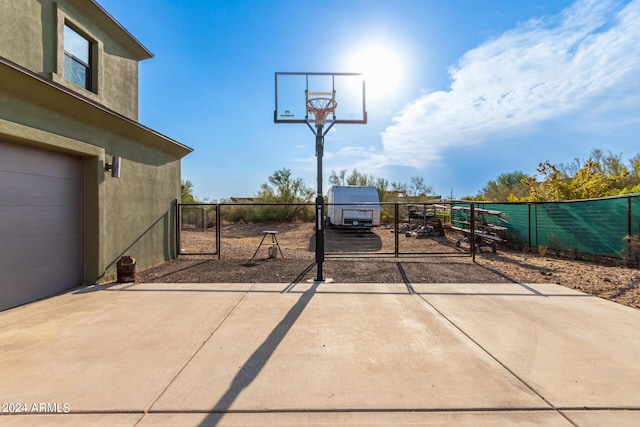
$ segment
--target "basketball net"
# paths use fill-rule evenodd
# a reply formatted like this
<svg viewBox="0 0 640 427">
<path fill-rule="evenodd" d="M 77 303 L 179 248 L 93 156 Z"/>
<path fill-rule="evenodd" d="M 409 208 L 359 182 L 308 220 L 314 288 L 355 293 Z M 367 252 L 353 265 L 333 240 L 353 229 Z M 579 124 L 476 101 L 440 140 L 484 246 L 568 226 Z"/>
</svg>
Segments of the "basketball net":
<svg viewBox="0 0 640 427">
<path fill-rule="evenodd" d="M 325 125 L 326 119 L 329 114 L 333 114 L 337 106 L 337 102 L 331 98 L 312 98 L 307 100 L 307 110 L 313 114 L 315 119 L 316 126 L 321 127 Z"/>
</svg>

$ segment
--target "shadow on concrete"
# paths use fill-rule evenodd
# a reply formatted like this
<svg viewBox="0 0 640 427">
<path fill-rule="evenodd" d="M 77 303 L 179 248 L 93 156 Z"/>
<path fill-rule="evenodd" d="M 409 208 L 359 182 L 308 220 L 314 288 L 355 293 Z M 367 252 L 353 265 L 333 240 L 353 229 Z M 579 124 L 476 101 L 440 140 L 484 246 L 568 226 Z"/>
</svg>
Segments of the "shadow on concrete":
<svg viewBox="0 0 640 427">
<path fill-rule="evenodd" d="M 284 317 L 276 326 L 265 340 L 247 360 L 236 375 L 228 389 L 225 393 L 213 407 L 210 414 L 201 422 L 200 426 L 214 426 L 218 424 L 242 391 L 250 385 L 260 373 L 277 348 L 309 303 L 316 292 L 318 285 L 322 282 L 315 282 L 312 286 L 300 296 L 298 300 L 291 308 Z"/>
<path fill-rule="evenodd" d="M 312 270 L 316 265 L 315 261 L 308 266 L 296 277 L 288 284 L 282 292 L 283 293 L 291 292 L 295 286 L 303 280 Z"/>
<path fill-rule="evenodd" d="M 405 285 L 407 287 L 408 293 L 412 295 L 416 293 L 403 267 L 401 262 L 396 262 L 397 267 L 399 271 Z"/>
</svg>

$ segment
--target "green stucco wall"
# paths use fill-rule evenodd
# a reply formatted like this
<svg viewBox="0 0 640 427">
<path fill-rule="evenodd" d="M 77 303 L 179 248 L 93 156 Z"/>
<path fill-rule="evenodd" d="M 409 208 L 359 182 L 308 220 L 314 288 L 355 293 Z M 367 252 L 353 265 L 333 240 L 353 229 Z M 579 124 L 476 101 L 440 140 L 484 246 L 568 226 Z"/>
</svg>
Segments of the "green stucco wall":
<svg viewBox="0 0 640 427">
<path fill-rule="evenodd" d="M 82 157 L 83 170 L 82 215 L 84 284 L 112 281 L 116 276 L 116 262 L 124 255 L 135 257 L 139 271 L 176 256 L 175 237 L 175 204 L 180 197 L 180 161 L 191 149 L 138 124 L 138 62 L 153 56 L 93 0 L 0 0 L 0 139 Z M 91 41 L 94 75 L 92 92 L 68 82 L 63 75 L 64 52 L 63 33 L 66 22 Z M 115 179 L 105 168 L 105 163 L 112 161 L 113 156 L 121 156 L 121 176 Z"/>
<path fill-rule="evenodd" d="M 74 118 L 62 116 L 35 105 L 10 97 L 0 91 L 0 102 L 4 105 L 10 105 L 12 114 L 0 114 L 0 133 L 5 139 L 84 156 L 84 224 L 85 284 L 111 280 L 115 278 L 117 260 L 124 255 L 134 256 L 140 270 L 175 257 L 175 227 L 174 204 L 180 196 L 180 159 L 174 155 L 138 142 L 131 138 L 105 129 L 99 121 L 90 126 Z M 105 162 L 110 162 L 113 155 L 121 156 L 121 178 L 114 178 L 104 168 Z M 59 138 L 73 143 L 63 145 Z M 30 119 L 16 120 L 16 115 Z M 21 125 L 9 126 L 18 120 Z M 34 134 L 33 129 L 40 130 Z"/>
<path fill-rule="evenodd" d="M 114 280 L 116 275 L 116 262 L 123 254 L 136 258 L 140 270 L 176 256 L 174 203 L 180 196 L 180 159 L 191 150 L 130 121 L 124 119 L 31 76 L 0 63 L 0 137 L 6 140 L 82 156 L 84 169 L 84 186 L 83 193 L 84 275 L 86 284 Z M 121 156 L 121 178 L 113 178 L 104 166 L 114 155 Z"/>
<path fill-rule="evenodd" d="M 28 0 L 24 1 L 0 0 L 0 55 L 13 61 L 26 68 L 38 73 L 43 71 L 44 54 L 42 21 L 44 12 L 40 2 Z"/>
<path fill-rule="evenodd" d="M 118 24 L 93 2 L 89 0 L 0 0 L 0 56 L 8 59 L 40 75 L 67 87 L 133 120 L 138 120 L 138 61 L 149 58 L 151 54 L 128 35 Z M 66 21 L 75 27 L 87 38 L 92 41 L 94 78 L 94 88 L 90 92 L 67 81 L 63 76 L 64 52 L 63 30 Z"/>
</svg>

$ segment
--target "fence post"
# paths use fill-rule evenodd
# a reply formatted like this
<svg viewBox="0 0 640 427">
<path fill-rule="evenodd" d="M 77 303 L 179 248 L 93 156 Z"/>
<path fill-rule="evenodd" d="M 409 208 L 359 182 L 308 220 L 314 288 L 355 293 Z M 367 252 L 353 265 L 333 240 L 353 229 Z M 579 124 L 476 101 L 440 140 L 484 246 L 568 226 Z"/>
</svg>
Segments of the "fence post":
<svg viewBox="0 0 640 427">
<path fill-rule="evenodd" d="M 627 233 L 630 237 L 632 234 L 632 205 L 631 196 L 627 197 L 627 221 L 628 225 L 627 229 Z"/>
<path fill-rule="evenodd" d="M 470 249 L 472 258 L 472 262 L 476 263 L 475 262 L 475 207 L 474 203 L 470 203 Z"/>
<path fill-rule="evenodd" d="M 221 259 L 221 208 L 220 203 L 216 204 L 216 223 L 215 221 L 216 227 L 216 250 L 218 257 L 218 259 Z"/>
<path fill-rule="evenodd" d="M 531 249 L 531 204 L 529 203 L 527 203 L 528 211 L 528 233 L 527 250 L 530 251 Z"/>
<path fill-rule="evenodd" d="M 397 201 L 394 204 L 394 242 L 395 248 L 394 250 L 395 258 L 399 258 L 399 205 Z"/>
<path fill-rule="evenodd" d="M 180 217 L 181 209 L 181 204 L 179 204 L 176 198 L 175 218 L 176 234 L 176 259 L 177 259 L 181 251 L 181 221 Z"/>
<path fill-rule="evenodd" d="M 535 228 L 535 232 L 536 248 L 540 247 L 539 246 L 538 226 L 538 217 L 537 212 L 538 204 L 535 204 L 534 206 L 534 210 Z"/>
</svg>

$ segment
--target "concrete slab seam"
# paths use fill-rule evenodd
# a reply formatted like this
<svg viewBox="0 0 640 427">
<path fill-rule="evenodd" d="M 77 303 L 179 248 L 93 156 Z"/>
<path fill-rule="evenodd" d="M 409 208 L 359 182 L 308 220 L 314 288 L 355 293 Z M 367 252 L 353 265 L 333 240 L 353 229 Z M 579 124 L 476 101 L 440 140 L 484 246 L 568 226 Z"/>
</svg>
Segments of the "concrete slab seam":
<svg viewBox="0 0 640 427">
<path fill-rule="evenodd" d="M 368 413 L 372 414 L 387 413 L 460 413 L 477 412 L 490 413 L 513 412 L 545 412 L 554 413 L 558 412 L 555 408 L 525 407 L 479 407 L 457 408 L 388 408 L 331 408 L 297 409 L 293 408 L 267 409 L 235 409 L 213 410 L 149 410 L 148 415 L 175 414 L 310 414 L 355 413 Z M 619 408 L 587 409 L 579 407 L 562 410 L 578 411 L 591 410 L 595 412 L 599 410 L 603 411 L 616 410 L 629 410 L 625 408 Z"/>
<path fill-rule="evenodd" d="M 316 266 L 316 262 L 314 261 L 304 270 L 279 293 L 288 293 L 292 291 L 298 283 L 300 283 L 309 272 Z"/>
<path fill-rule="evenodd" d="M 634 412 L 636 411 L 640 411 L 640 408 L 617 408 L 619 407 L 611 408 L 582 407 L 580 408 L 557 408 L 561 416 L 562 416 L 574 425 L 578 426 L 581 425 L 571 419 L 571 414 L 565 414 L 564 411 L 577 413 L 580 412 L 586 412 L 593 413 L 613 411 L 630 411 Z M 640 413 L 636 416 L 640 418 Z"/>
<path fill-rule="evenodd" d="M 545 294 L 523 283 L 519 282 L 513 282 L 520 286 L 535 294 L 536 296 L 540 296 L 547 297 L 549 296 Z"/>
<path fill-rule="evenodd" d="M 301 294 L 299 298 L 288 311 L 279 323 L 273 328 L 271 332 L 244 363 L 236 374 L 223 396 L 219 398 L 213 407 L 216 408 L 224 403 L 224 409 L 217 412 L 210 412 L 205 422 L 210 422 L 215 421 L 215 425 L 220 419 L 208 419 L 214 416 L 218 417 L 222 414 L 227 413 L 231 405 L 236 399 L 242 391 L 248 387 L 262 370 L 290 329 L 295 323 L 316 293 L 317 289 L 321 282 L 316 280 L 313 285 L 308 290 Z M 248 368 L 251 372 L 247 372 Z"/>
<path fill-rule="evenodd" d="M 226 321 L 239 305 L 251 291 L 254 287 L 256 283 L 252 283 L 250 288 L 246 290 L 242 296 L 233 306 L 207 337 L 191 355 L 183 365 L 170 380 L 153 401 L 145 408 L 143 416 L 136 423 L 134 427 L 138 425 L 141 420 L 158 401 L 186 368 L 212 337 Z"/>
<path fill-rule="evenodd" d="M 423 295 L 417 292 L 417 296 L 421 299 L 440 315 L 455 328 L 472 342 L 479 348 L 508 372 L 547 404 L 551 408 L 573 425 L 577 427 L 577 425 L 562 412 L 531 385 L 518 375 L 477 341 L 473 338 L 454 322 L 449 318 L 433 304 Z"/>
</svg>

